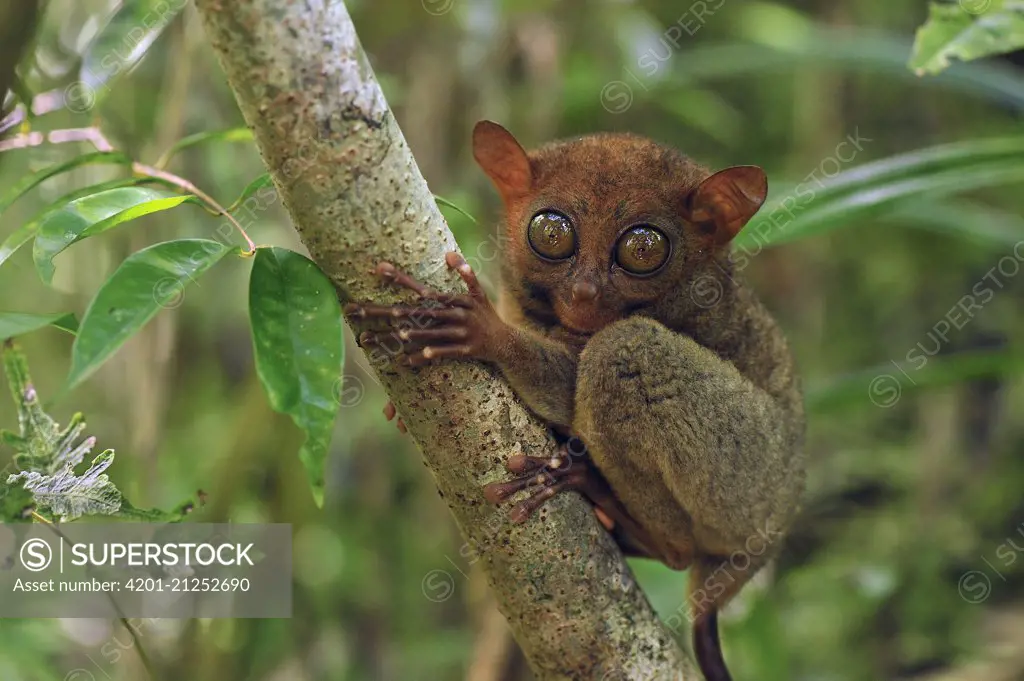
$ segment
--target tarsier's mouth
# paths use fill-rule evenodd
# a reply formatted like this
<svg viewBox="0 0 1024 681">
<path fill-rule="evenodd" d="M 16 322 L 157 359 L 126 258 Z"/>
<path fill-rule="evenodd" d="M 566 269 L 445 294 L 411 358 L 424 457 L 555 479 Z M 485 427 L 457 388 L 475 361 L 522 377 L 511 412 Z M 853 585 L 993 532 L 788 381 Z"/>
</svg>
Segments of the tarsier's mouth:
<svg viewBox="0 0 1024 681">
<path fill-rule="evenodd" d="M 559 323 L 566 331 L 575 335 L 588 337 L 596 333 L 613 321 L 616 317 L 608 315 L 605 311 L 598 309 L 583 309 L 570 305 L 559 305 L 554 309 Z"/>
<path fill-rule="evenodd" d="M 574 335 L 589 337 L 598 331 L 602 327 L 590 328 L 580 328 L 569 322 L 565 319 L 560 317 L 559 322 L 560 326 L 568 332 Z"/>
<path fill-rule="evenodd" d="M 581 340 L 586 340 L 598 332 L 594 331 L 584 331 L 581 329 L 574 329 L 566 324 L 561 322 L 558 326 L 562 330 L 562 334 L 566 336 L 570 336 L 574 338 L 578 338 Z"/>
</svg>

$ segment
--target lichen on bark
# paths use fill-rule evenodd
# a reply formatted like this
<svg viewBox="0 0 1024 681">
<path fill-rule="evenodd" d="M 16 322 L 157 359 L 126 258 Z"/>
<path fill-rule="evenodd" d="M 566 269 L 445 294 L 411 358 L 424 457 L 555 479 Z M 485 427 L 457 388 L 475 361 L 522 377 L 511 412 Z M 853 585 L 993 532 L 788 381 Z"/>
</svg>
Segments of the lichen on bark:
<svg viewBox="0 0 1024 681">
<path fill-rule="evenodd" d="M 374 263 L 387 259 L 425 283 L 445 291 L 464 290 L 460 280 L 444 267 L 443 253 L 457 248 L 375 79 L 343 2 L 325 0 L 196 0 L 205 28 L 293 224 L 311 257 L 332 280 L 342 301 L 398 302 L 404 294 L 382 287 L 370 272 Z M 586 503 L 576 495 L 559 495 L 528 523 L 512 526 L 505 510 L 487 505 L 480 486 L 507 476 L 502 465 L 511 454 L 554 455 L 554 441 L 493 368 L 476 362 L 452 362 L 416 370 L 399 369 L 385 358 L 371 356 L 371 364 L 406 423 L 466 541 L 461 553 L 476 557 L 538 679 L 669 680 L 695 679 L 674 640 L 658 620 L 610 536 L 598 525 Z M 347 320 L 358 334 L 358 320 Z"/>
</svg>

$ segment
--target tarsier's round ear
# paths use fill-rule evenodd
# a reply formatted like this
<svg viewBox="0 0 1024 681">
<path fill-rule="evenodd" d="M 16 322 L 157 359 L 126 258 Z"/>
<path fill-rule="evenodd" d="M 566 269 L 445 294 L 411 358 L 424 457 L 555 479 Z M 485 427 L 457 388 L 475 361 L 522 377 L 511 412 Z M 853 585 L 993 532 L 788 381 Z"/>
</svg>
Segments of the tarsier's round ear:
<svg viewBox="0 0 1024 681">
<path fill-rule="evenodd" d="M 717 172 L 706 179 L 691 193 L 687 201 L 687 219 L 707 231 L 717 243 L 723 244 L 733 239 L 764 203 L 767 195 L 767 179 L 763 170 L 756 166 L 735 166 Z"/>
<path fill-rule="evenodd" d="M 473 131 L 473 152 L 475 160 L 490 178 L 506 203 L 528 194 L 532 184 L 532 173 L 529 160 L 525 151 L 510 132 L 496 123 L 484 120 L 477 123 Z"/>
</svg>

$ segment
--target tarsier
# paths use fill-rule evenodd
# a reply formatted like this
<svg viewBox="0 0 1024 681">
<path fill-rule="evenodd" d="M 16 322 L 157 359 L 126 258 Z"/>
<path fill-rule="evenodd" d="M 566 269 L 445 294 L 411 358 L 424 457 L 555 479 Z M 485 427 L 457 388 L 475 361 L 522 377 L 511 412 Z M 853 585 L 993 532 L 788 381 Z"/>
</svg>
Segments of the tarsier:
<svg viewBox="0 0 1024 681">
<path fill-rule="evenodd" d="M 783 333 L 731 265 L 729 243 L 764 203 L 768 186 L 762 169 L 743 165 L 712 173 L 679 152 L 631 134 L 598 134 L 552 143 L 527 153 L 506 129 L 484 120 L 473 130 L 473 155 L 499 192 L 504 203 L 502 284 L 498 306 L 492 306 L 470 266 L 455 252 L 445 258 L 467 284 L 468 294 L 442 294 L 427 288 L 386 262 L 376 268 L 382 280 L 414 290 L 424 304 L 395 306 L 350 304 L 345 311 L 387 327 L 360 335 L 363 346 L 399 341 L 402 365 L 417 366 L 441 360 L 476 359 L 496 364 L 521 399 L 567 441 L 559 458 L 515 456 L 507 464 L 515 479 L 486 486 L 484 496 L 498 504 L 524 489 L 533 493 L 513 508 L 512 520 L 524 523 L 547 499 L 568 489 L 583 493 L 626 554 L 656 559 L 675 569 L 689 569 L 694 652 L 708 681 L 730 680 L 721 651 L 717 628 L 717 613 L 773 555 L 797 508 L 804 484 L 804 413 L 798 379 Z M 581 438 L 587 456 L 570 458 L 566 447 L 577 446 Z"/>
</svg>

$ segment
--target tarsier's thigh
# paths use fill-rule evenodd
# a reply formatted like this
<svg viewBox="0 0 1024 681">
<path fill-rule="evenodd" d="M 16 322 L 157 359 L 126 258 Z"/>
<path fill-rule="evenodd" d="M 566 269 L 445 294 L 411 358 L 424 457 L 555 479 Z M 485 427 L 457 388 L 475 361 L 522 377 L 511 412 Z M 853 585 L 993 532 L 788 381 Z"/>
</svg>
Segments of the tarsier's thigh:
<svg viewBox="0 0 1024 681">
<path fill-rule="evenodd" d="M 765 395 L 749 384 L 735 369 L 689 339 L 648 318 L 630 318 L 609 326 L 593 337 L 580 356 L 573 428 L 587 445 L 594 462 L 629 512 L 658 542 L 669 564 L 687 562 L 696 545 L 701 553 L 728 554 L 758 529 L 757 524 L 786 511 L 763 501 L 774 496 L 769 488 L 783 481 L 763 472 L 780 448 L 776 414 L 772 414 Z"/>
</svg>

